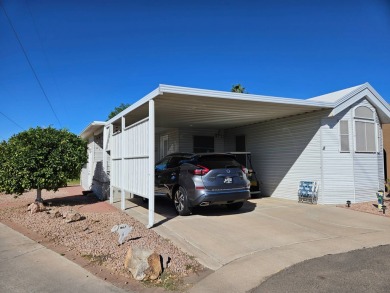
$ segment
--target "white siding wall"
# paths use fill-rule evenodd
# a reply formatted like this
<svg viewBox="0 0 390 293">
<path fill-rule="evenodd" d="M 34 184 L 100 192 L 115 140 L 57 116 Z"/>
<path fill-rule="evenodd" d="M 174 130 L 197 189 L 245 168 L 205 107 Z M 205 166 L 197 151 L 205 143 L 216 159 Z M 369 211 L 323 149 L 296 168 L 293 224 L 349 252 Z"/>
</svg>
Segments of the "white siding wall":
<svg viewBox="0 0 390 293">
<path fill-rule="evenodd" d="M 88 181 L 88 163 L 84 165 L 81 171 L 81 175 L 80 179 L 81 181 L 81 185 L 84 190 L 89 190 Z"/>
<path fill-rule="evenodd" d="M 94 136 L 94 145 L 93 143 L 94 151 L 94 161 L 97 162 L 98 162 L 103 160 L 103 133 L 101 133 L 99 134 Z"/>
<path fill-rule="evenodd" d="M 112 159 L 120 159 L 122 156 L 122 132 L 118 132 L 114 134 L 113 134 L 111 138 L 111 155 Z"/>
<path fill-rule="evenodd" d="M 350 112 L 346 112 L 331 118 L 326 118 L 322 120 L 322 127 L 321 131 L 322 147 L 323 175 L 322 188 L 320 193 L 321 197 L 321 203 L 329 204 L 340 203 L 344 203 L 348 200 L 354 201 L 354 184 L 353 161 L 351 152 L 340 153 L 340 142 L 339 133 L 340 129 L 339 120 L 348 120 L 349 138 L 350 151 L 353 149 L 352 140 L 352 124 L 350 118 Z"/>
<path fill-rule="evenodd" d="M 378 148 L 379 152 L 378 157 L 378 175 L 379 185 L 379 189 L 385 190 L 384 182 L 386 178 L 385 179 L 384 159 L 384 155 L 383 132 L 382 125 L 379 120 L 378 115 L 377 117 L 378 121 L 377 125 L 378 129 Z"/>
<path fill-rule="evenodd" d="M 122 134 L 121 132 L 117 132 L 110 137 L 111 157 L 111 161 L 112 163 L 110 176 L 111 178 L 111 185 L 114 187 L 120 188 L 121 184 L 121 173 L 122 175 L 121 169 L 122 147 Z"/>
<path fill-rule="evenodd" d="M 196 129 L 188 128 L 182 129 L 183 128 L 179 129 L 179 151 L 182 152 L 190 152 L 190 153 L 194 151 L 193 146 L 193 136 L 213 136 L 214 138 L 214 151 L 217 152 L 223 152 L 224 150 L 224 140 L 223 136 L 215 137 L 217 136 L 215 136 L 218 131 L 217 129 Z M 222 135 L 223 133 L 224 132 L 219 133 Z"/>
<path fill-rule="evenodd" d="M 92 182 L 92 175 L 94 163 L 93 156 L 93 151 L 94 145 L 93 136 L 88 138 L 88 161 L 83 167 L 81 172 L 81 176 L 80 181 L 81 179 L 81 185 L 84 190 L 90 190 Z"/>
<path fill-rule="evenodd" d="M 262 182 L 262 192 L 264 195 L 296 200 L 299 181 L 304 180 L 315 180 L 319 182 L 321 178 L 320 159 L 320 126 L 321 118 L 327 115 L 328 111 L 319 111 L 270 121 L 233 129 L 225 130 L 225 151 L 230 151 L 235 150 L 235 135 L 246 135 L 246 145 L 247 151 L 252 152 L 252 162 L 259 178 Z"/>
<path fill-rule="evenodd" d="M 145 197 L 148 197 L 148 156 L 149 158 L 148 149 L 148 123 L 149 123 L 148 119 L 144 119 L 127 127 L 121 132 L 116 134 L 111 137 L 111 156 L 112 160 L 111 171 L 111 183 L 112 187 L 119 189 L 123 188 L 127 192 Z M 122 148 L 122 138 L 123 142 L 124 148 Z"/>
<path fill-rule="evenodd" d="M 148 132 L 149 134 L 148 125 L 148 119 L 145 119 L 126 128 L 123 133 L 126 147 L 123 151 L 124 159 L 124 176 L 125 180 L 123 184 L 125 191 L 145 197 L 148 197 L 148 156 L 149 158 L 148 149 Z"/>
<path fill-rule="evenodd" d="M 168 154 L 179 152 L 179 130 L 177 129 L 170 129 L 155 135 L 155 145 L 156 143 L 155 152 L 155 157 L 156 161 L 157 161 L 163 158 L 160 154 L 160 146 L 161 148 L 160 142 L 160 138 L 163 136 L 168 135 Z"/>
</svg>

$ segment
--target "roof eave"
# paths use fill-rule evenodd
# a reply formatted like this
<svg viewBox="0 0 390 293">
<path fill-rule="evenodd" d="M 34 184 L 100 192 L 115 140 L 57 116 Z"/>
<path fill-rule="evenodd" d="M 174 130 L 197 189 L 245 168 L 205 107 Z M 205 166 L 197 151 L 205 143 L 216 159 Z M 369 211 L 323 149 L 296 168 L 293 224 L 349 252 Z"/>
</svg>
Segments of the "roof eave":
<svg viewBox="0 0 390 293">
<path fill-rule="evenodd" d="M 337 101 L 335 105 L 335 109 L 332 111 L 332 115 L 335 115 L 341 112 L 350 106 L 354 103 L 363 98 L 367 98 L 376 109 L 380 118 L 380 122 L 383 124 L 390 124 L 390 106 L 372 86 L 367 82 L 360 87 L 356 89 Z"/>
<path fill-rule="evenodd" d="M 94 121 L 88 125 L 80 134 L 80 137 L 84 138 L 84 139 L 90 136 L 92 132 L 93 133 L 96 132 L 97 129 L 102 128 L 106 125 L 106 122 L 100 121 Z"/>
<path fill-rule="evenodd" d="M 160 89 L 160 93 L 162 94 L 166 93 L 199 96 L 216 98 L 229 99 L 248 101 L 253 101 L 270 103 L 279 104 L 289 104 L 294 105 L 309 106 L 321 108 L 334 108 L 334 103 L 330 103 L 326 102 L 305 100 L 299 99 L 278 97 L 258 95 L 238 93 L 222 91 L 208 90 L 195 88 L 181 87 L 161 84 L 159 87 Z"/>
<path fill-rule="evenodd" d="M 150 100 L 154 99 L 156 97 L 161 94 L 160 86 L 154 90 L 124 110 L 112 118 L 107 121 L 107 124 L 110 124 L 116 121 L 123 116 L 129 113 L 135 109 L 146 103 Z"/>
</svg>

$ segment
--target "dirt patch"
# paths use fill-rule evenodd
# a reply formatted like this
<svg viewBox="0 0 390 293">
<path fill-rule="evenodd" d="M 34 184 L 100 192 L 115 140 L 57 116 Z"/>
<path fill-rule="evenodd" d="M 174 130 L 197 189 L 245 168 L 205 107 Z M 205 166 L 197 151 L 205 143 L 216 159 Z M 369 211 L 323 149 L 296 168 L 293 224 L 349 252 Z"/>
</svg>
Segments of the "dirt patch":
<svg viewBox="0 0 390 293">
<path fill-rule="evenodd" d="M 192 257 L 183 252 L 170 242 L 125 213 L 117 209 L 106 202 L 100 202 L 92 195 L 82 195 L 82 189 L 78 186 L 60 189 L 57 193 L 44 191 L 42 196 L 48 209 L 55 209 L 63 213 L 71 211 L 81 213 L 85 218 L 80 221 L 66 223 L 64 219 L 51 217 L 49 213 L 43 212 L 32 214 L 27 211 L 27 205 L 35 200 L 35 191 L 27 192 L 18 198 L 11 195 L 0 194 L 0 221 L 30 238 L 55 251 L 67 258 L 77 263 L 99 277 L 110 282 L 119 287 L 138 292 L 162 292 L 166 289 L 184 291 L 195 281 L 197 275 L 201 276 L 204 274 L 202 266 Z M 161 255 L 170 257 L 170 262 L 161 279 L 151 283 L 141 283 L 134 280 L 129 272 L 124 269 L 124 261 L 126 253 L 130 246 L 153 250 Z M 118 245 L 118 234 L 111 232 L 112 226 L 124 223 L 134 228 L 122 245 Z"/>
</svg>

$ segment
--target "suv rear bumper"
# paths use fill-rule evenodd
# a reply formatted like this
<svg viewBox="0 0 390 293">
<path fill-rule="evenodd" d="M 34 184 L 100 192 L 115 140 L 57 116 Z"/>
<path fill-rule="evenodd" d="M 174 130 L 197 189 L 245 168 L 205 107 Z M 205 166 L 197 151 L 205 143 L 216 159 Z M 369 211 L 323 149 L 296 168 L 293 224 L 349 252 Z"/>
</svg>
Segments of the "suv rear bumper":
<svg viewBox="0 0 390 293">
<path fill-rule="evenodd" d="M 236 190 L 232 191 L 232 190 L 227 191 L 223 190 L 219 191 L 201 190 L 197 190 L 195 196 L 193 200 L 190 199 L 192 206 L 207 205 L 220 204 L 224 204 L 238 202 L 248 200 L 250 197 L 250 191 L 247 189 L 242 189 L 240 190 Z"/>
</svg>

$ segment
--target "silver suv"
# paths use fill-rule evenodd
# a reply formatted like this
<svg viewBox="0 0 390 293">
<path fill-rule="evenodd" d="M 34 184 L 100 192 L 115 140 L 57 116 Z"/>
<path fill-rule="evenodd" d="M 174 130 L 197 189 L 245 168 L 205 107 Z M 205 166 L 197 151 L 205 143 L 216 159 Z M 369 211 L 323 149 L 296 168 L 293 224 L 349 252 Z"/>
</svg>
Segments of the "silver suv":
<svg viewBox="0 0 390 293">
<path fill-rule="evenodd" d="M 229 209 L 236 210 L 241 208 L 246 200 L 250 198 L 250 182 L 247 178 L 244 170 L 246 169 L 237 161 L 233 155 L 222 153 L 206 153 L 202 154 L 180 153 L 175 153 L 167 156 L 157 163 L 155 167 L 155 193 L 161 195 L 167 195 L 173 200 L 176 211 L 180 215 L 189 215 L 193 207 L 198 206 L 205 206 L 217 204 L 226 204 Z"/>
</svg>

